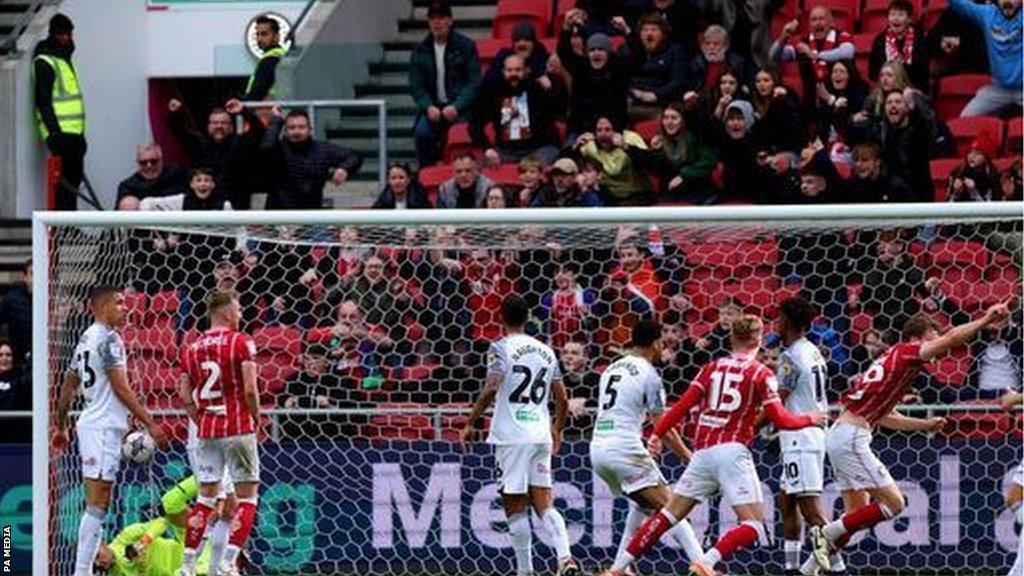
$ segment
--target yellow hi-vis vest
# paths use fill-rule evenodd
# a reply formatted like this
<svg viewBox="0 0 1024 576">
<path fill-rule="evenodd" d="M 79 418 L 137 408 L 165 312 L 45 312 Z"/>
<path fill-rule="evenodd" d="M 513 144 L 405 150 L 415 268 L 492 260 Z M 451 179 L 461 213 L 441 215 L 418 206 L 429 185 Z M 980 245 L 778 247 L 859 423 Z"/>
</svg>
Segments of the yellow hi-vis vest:
<svg viewBox="0 0 1024 576">
<path fill-rule="evenodd" d="M 69 63 L 64 59 L 46 55 L 37 55 L 32 63 L 34 71 L 34 60 L 41 60 L 46 63 L 54 70 L 55 78 L 52 90 L 52 104 L 61 132 L 72 134 L 83 134 L 85 130 L 85 113 L 82 95 L 76 73 Z M 37 108 L 35 114 L 40 135 L 43 140 L 47 139 L 49 132 Z"/>
<path fill-rule="evenodd" d="M 286 50 L 282 47 L 278 45 L 265 51 L 261 56 L 260 61 L 267 58 L 274 57 L 281 59 L 285 56 Z M 245 91 L 246 93 L 250 92 L 255 82 L 255 71 L 249 76 Z M 272 86 L 268 93 L 268 97 L 273 98 L 276 94 L 276 81 L 274 86 Z"/>
</svg>

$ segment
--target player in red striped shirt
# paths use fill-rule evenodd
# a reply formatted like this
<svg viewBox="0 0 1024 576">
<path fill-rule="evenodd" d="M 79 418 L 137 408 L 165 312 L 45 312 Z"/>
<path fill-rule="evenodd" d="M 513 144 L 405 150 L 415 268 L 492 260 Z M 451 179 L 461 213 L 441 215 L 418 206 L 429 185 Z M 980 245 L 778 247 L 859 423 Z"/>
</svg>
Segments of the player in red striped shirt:
<svg viewBox="0 0 1024 576">
<path fill-rule="evenodd" d="M 235 291 L 214 290 L 205 300 L 211 328 L 182 351 L 180 391 L 191 417 L 199 426 L 195 473 L 200 483 L 198 499 L 190 514 L 186 531 L 184 559 L 181 574 L 194 576 L 198 551 L 216 504 L 226 466 L 239 501 L 229 533 L 215 529 L 211 536 L 211 573 L 217 573 L 217 566 L 233 566 L 253 526 L 256 509 L 260 467 L 257 449 L 256 426 L 259 419 L 259 391 L 257 385 L 256 347 L 251 337 L 238 331 L 242 309 Z"/>
<path fill-rule="evenodd" d="M 902 329 L 902 342 L 893 346 L 875 361 L 856 385 L 842 397 L 844 410 L 826 435 L 826 449 L 842 494 L 847 512 L 840 518 L 820 528 L 811 528 L 811 538 L 820 567 L 827 570 L 829 566 L 820 562 L 821 558 L 828 558 L 828 552 L 841 549 L 853 534 L 899 515 L 904 507 L 903 495 L 886 467 L 871 450 L 872 429 L 877 425 L 900 431 L 938 431 L 945 425 L 945 419 L 940 417 L 923 419 L 907 417 L 893 410 L 920 374 L 925 364 L 970 341 L 986 326 L 1004 320 L 1008 315 L 1007 304 L 997 304 L 988 309 L 982 318 L 954 328 L 940 336 L 933 320 L 922 313 L 909 319 Z M 869 504 L 868 496 L 875 501 Z"/>
<path fill-rule="evenodd" d="M 617 557 L 609 574 L 620 575 L 630 564 L 649 550 L 668 529 L 687 516 L 699 502 L 707 501 L 720 492 L 728 497 L 741 523 L 724 534 L 715 546 L 691 564 L 690 572 L 699 576 L 715 576 L 714 565 L 740 549 L 749 547 L 757 542 L 767 546 L 768 536 L 764 523 L 763 498 L 760 481 L 748 446 L 755 436 L 758 416 L 761 411 L 780 429 L 797 429 L 824 424 L 826 416 L 820 413 L 795 415 L 786 411 L 779 398 L 774 373 L 756 359 L 763 332 L 763 322 L 757 317 L 745 315 L 733 322 L 731 335 L 733 351 L 730 356 L 713 361 L 704 367 L 675 406 L 660 419 L 649 441 L 650 450 L 657 452 L 661 437 L 672 430 L 695 408 L 700 409 L 693 441 L 694 454 L 667 505 L 645 522 L 625 551 Z"/>
</svg>

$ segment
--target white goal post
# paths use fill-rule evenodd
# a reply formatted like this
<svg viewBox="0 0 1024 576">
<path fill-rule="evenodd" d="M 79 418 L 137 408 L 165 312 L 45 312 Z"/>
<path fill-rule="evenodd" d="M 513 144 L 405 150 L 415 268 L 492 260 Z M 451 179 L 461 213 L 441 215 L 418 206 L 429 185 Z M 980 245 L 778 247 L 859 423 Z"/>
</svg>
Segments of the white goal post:
<svg viewBox="0 0 1024 576">
<path fill-rule="evenodd" d="M 493 228 L 513 232 L 528 228 L 559 231 L 559 242 L 570 247 L 576 234 L 589 249 L 600 244 L 611 252 L 624 227 L 632 227 L 648 249 L 649 230 L 659 230 L 678 245 L 693 237 L 695 243 L 727 241 L 751 235 L 770 236 L 794 229 L 810 234 L 820 231 L 908 229 L 925 246 L 940 236 L 936 228 L 963 226 L 966 232 L 950 232 L 949 240 L 973 239 L 985 225 L 1013 224 L 1018 237 L 1024 214 L 1024 203 L 953 203 L 933 204 L 792 206 L 744 206 L 497 210 L 430 210 L 251 212 L 36 212 L 33 216 L 32 292 L 33 296 L 33 429 L 32 452 L 33 482 L 33 574 L 45 574 L 51 571 L 56 537 L 53 533 L 55 463 L 57 458 L 51 451 L 53 397 L 61 382 L 60 370 L 66 359 L 56 357 L 55 338 L 67 336 L 57 323 L 64 310 L 55 304 L 61 280 L 76 271 L 60 269 L 58 251 L 69 230 L 107 231 L 144 229 L 196 234 L 212 231 L 224 236 L 252 234 L 269 243 L 278 239 L 258 235 L 277 227 L 295 227 L 307 230 L 352 228 L 369 231 L 362 242 L 384 244 L 384 230 L 451 227 L 463 232 L 469 246 L 482 246 L 496 251 L 509 248 L 487 232 Z M 428 524 L 427 556 L 439 549 L 452 556 L 438 559 L 438 565 L 460 571 L 464 560 L 448 543 L 430 545 L 443 529 Z M 711 295 L 702 292 L 709 283 L 691 278 L 679 282 L 695 287 L 686 297 L 694 301 L 706 299 L 708 309 L 715 307 Z M 916 552 L 893 547 L 892 560 L 896 566 L 917 566 Z M 343 562 L 335 558 L 320 564 L 344 573 L 360 558 L 345 558 Z M 590 556 L 582 555 L 594 571 L 609 557 L 606 547 Z M 1001 265 L 993 261 L 985 266 L 1020 266 L 1020 262 L 1009 256 Z M 75 234 L 76 246 L 89 242 L 89 232 Z M 437 570 L 434 564 L 412 564 L 413 569 Z M 695 266 L 683 257 L 680 274 Z M 388 562 L 388 555 L 366 559 L 371 562 Z M 328 236 L 324 243 L 338 246 L 337 236 Z M 972 526 L 956 533 L 970 533 L 983 528 Z M 316 244 L 320 236 L 311 233 L 309 243 Z M 526 247 L 542 249 L 546 244 L 540 242 Z M 591 520 L 580 520 L 589 532 Z M 381 444 L 366 443 L 368 451 Z M 571 461 L 586 466 L 586 459 Z M 949 546 L 949 537 L 943 536 L 943 544 Z M 95 241 L 113 243 L 108 237 Z M 825 253 L 808 259 L 830 257 Z M 1003 568 L 984 566 L 983 571 Z M 405 567 L 392 570 L 404 574 Z M 445 407 L 435 414 L 440 419 Z M 615 535 L 622 528 L 616 522 Z M 777 478 L 761 478 L 772 483 Z M 925 572 L 936 566 L 923 566 Z"/>
</svg>

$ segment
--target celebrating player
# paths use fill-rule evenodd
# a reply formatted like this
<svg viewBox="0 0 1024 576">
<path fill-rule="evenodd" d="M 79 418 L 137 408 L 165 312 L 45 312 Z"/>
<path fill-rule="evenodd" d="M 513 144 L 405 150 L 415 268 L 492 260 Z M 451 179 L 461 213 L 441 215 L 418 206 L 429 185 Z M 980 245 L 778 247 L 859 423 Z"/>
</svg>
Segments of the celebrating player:
<svg viewBox="0 0 1024 576">
<path fill-rule="evenodd" d="M 94 321 L 79 339 L 70 366 L 65 373 L 58 404 L 56 441 L 59 447 L 67 443 L 67 414 L 79 389 L 85 398 L 85 405 L 76 425 L 85 489 L 86 509 L 79 526 L 75 564 L 75 576 L 91 575 L 93 562 L 102 539 L 104 517 L 109 506 L 113 484 L 120 466 L 122 440 L 128 430 L 128 413 L 132 414 L 160 445 L 165 435 L 129 387 L 124 344 L 117 331 L 127 319 L 122 291 L 110 286 L 97 286 L 90 291 L 89 302 Z"/>
<path fill-rule="evenodd" d="M 230 535 L 225 531 L 214 531 L 210 539 L 212 567 L 233 566 L 253 526 L 256 511 L 259 474 L 256 429 L 259 418 L 259 396 L 255 344 L 251 337 L 238 331 L 241 309 L 237 294 L 232 291 L 215 290 L 206 297 L 206 307 L 212 327 L 182 351 L 181 364 L 183 368 L 180 385 L 190 416 L 197 419 L 199 438 L 195 456 L 197 477 L 200 483 L 199 496 L 189 516 L 181 575 L 194 576 L 198 551 L 217 501 L 226 466 L 238 497 L 238 507 L 232 521 Z"/>
<path fill-rule="evenodd" d="M 487 442 L 495 446 L 499 475 L 499 486 L 515 555 L 518 576 L 533 575 L 532 550 L 532 534 L 527 507 L 530 503 L 547 530 L 556 550 L 559 564 L 558 576 L 574 576 L 581 573 L 577 562 L 572 558 L 565 521 L 553 506 L 551 466 L 553 454 L 558 452 L 568 404 L 557 359 L 551 348 L 522 332 L 530 314 L 525 300 L 517 295 L 509 295 L 501 303 L 501 314 L 506 336 L 491 344 L 488 354 L 488 369 L 485 387 L 476 402 L 460 435 L 464 450 L 472 439 L 476 422 L 496 398 L 496 404 Z M 555 418 L 552 426 L 548 403 L 552 395 L 555 403 Z"/>
<path fill-rule="evenodd" d="M 1007 508 L 1011 510 L 1017 523 L 1024 525 L 1024 461 L 1016 466 L 1010 485 L 1007 489 L 1005 500 Z M 1024 394 L 1018 393 L 1011 393 L 1001 397 L 1001 405 L 1006 410 L 1018 410 L 1024 400 Z M 1017 556 L 1008 576 L 1024 576 L 1024 551 L 1022 551 L 1022 543 L 1019 542 Z"/>
<path fill-rule="evenodd" d="M 783 519 L 785 566 L 788 576 L 800 575 L 802 536 L 801 515 L 810 526 L 824 526 L 827 521 L 822 511 L 820 496 L 823 489 L 825 449 L 825 431 L 819 427 L 809 427 L 798 430 L 782 431 L 779 436 L 783 473 L 780 483 L 779 505 Z M 793 297 L 783 301 L 779 307 L 778 330 L 785 347 L 778 361 L 779 396 L 787 410 L 795 414 L 803 414 L 815 412 L 828 413 L 826 390 L 827 366 L 818 348 L 807 339 L 806 335 L 816 314 L 814 307 L 803 298 Z M 836 554 L 828 563 L 833 574 L 845 571 L 841 558 Z M 818 565 L 817 561 L 809 558 L 809 565 Z"/>
<path fill-rule="evenodd" d="M 602 373 L 599 384 L 598 412 L 590 446 L 590 456 L 594 470 L 616 495 L 625 493 L 631 501 L 619 549 L 621 555 L 636 531 L 648 516 L 669 503 L 671 493 L 656 463 L 643 445 L 643 426 L 648 417 L 656 423 L 665 409 L 665 394 L 661 378 L 652 363 L 662 357 L 661 326 L 653 320 L 645 319 L 632 326 L 632 352 L 613 363 Z M 689 522 L 682 520 L 665 536 L 675 538 L 683 547 L 692 562 L 704 554 Z M 675 430 L 669 430 L 663 440 L 683 461 L 688 461 L 691 455 Z"/>
<path fill-rule="evenodd" d="M 763 409 L 769 420 L 782 430 L 798 429 L 823 424 L 825 416 L 819 412 L 799 416 L 788 413 L 779 400 L 776 381 L 772 371 L 756 360 L 764 326 L 758 317 L 744 315 L 733 322 L 731 336 L 732 354 L 704 366 L 682 397 L 658 423 L 651 438 L 653 443 L 666 436 L 697 406 L 700 412 L 693 441 L 695 454 L 674 489 L 674 495 L 664 508 L 644 523 L 623 554 L 616 558 L 610 573 L 619 574 L 637 558 L 646 553 L 665 532 L 688 515 L 698 502 L 706 501 L 721 491 L 729 499 L 741 523 L 724 534 L 715 546 L 691 563 L 690 572 L 699 576 L 715 576 L 714 566 L 738 550 L 757 543 L 768 545 L 768 534 L 764 525 L 763 497 L 759 478 L 748 446 L 753 440 L 759 411 Z"/>
<path fill-rule="evenodd" d="M 945 419 L 939 417 L 923 419 L 911 418 L 898 413 L 893 409 L 917 378 L 925 364 L 970 341 L 986 326 L 1002 320 L 1008 316 L 1007 304 L 991 306 L 982 318 L 954 328 L 940 337 L 932 319 L 922 313 L 910 318 L 903 327 L 903 342 L 892 347 L 876 360 L 864 374 L 861 379 L 843 398 L 844 410 L 826 435 L 826 449 L 844 499 L 846 514 L 822 527 L 811 529 L 816 559 L 820 560 L 834 550 L 841 550 L 853 534 L 899 515 L 904 507 L 903 494 L 885 466 L 871 450 L 872 429 L 876 424 L 899 431 L 937 431 L 945 425 Z M 819 529 L 824 538 L 818 538 L 815 534 Z M 874 500 L 869 505 L 867 496 Z"/>
</svg>

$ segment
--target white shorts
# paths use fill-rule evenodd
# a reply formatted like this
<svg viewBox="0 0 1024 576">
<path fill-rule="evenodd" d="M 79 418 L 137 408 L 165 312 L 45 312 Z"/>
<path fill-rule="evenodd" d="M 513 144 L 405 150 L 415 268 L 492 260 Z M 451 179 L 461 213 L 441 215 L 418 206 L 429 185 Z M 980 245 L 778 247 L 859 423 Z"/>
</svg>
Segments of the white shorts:
<svg viewBox="0 0 1024 576">
<path fill-rule="evenodd" d="M 495 456 L 499 474 L 499 490 L 502 494 L 517 495 L 527 493 L 529 487 L 552 488 L 551 465 L 552 457 L 551 444 L 543 443 L 529 444 L 501 445 L 496 446 Z"/>
<path fill-rule="evenodd" d="M 895 482 L 887 468 L 877 457 L 871 449 L 872 434 L 870 430 L 845 422 L 837 422 L 829 430 L 826 436 L 826 449 L 840 490 L 861 490 L 893 486 Z"/>
<path fill-rule="evenodd" d="M 1014 470 L 1011 480 L 1016 485 L 1024 487 L 1024 462 L 1020 462 Z"/>
<path fill-rule="evenodd" d="M 195 472 L 199 483 L 206 484 L 223 481 L 226 469 L 234 483 L 249 482 L 258 482 L 260 470 L 256 436 L 254 433 L 220 438 L 199 438 L 195 456 Z"/>
<path fill-rule="evenodd" d="M 705 502 L 719 493 L 723 494 L 732 506 L 763 503 L 763 496 L 760 482 L 752 456 L 747 447 L 738 443 L 728 443 L 702 449 L 697 451 L 673 490 L 678 495 L 695 500 Z"/>
<path fill-rule="evenodd" d="M 783 469 L 780 481 L 780 489 L 788 495 L 819 494 L 823 491 L 824 479 L 824 471 L 825 451 L 783 451 L 781 455 Z"/>
<path fill-rule="evenodd" d="M 98 428 L 87 426 L 76 426 L 76 431 L 82 463 L 82 474 L 84 479 L 98 479 L 111 482 L 115 481 L 120 467 L 123 439 L 127 433 L 127 429 L 115 428 Z"/>
<path fill-rule="evenodd" d="M 641 445 L 635 447 L 615 445 L 592 444 L 590 446 L 590 457 L 593 469 L 606 483 L 614 495 L 631 494 L 644 488 L 667 484 L 655 461 Z"/>
<path fill-rule="evenodd" d="M 186 445 L 186 450 L 189 464 L 193 474 L 196 474 L 198 481 L 198 471 L 199 465 L 196 456 L 199 442 L 198 433 L 198 428 L 190 418 L 188 425 L 188 435 Z M 229 495 L 234 493 L 234 484 L 226 466 L 221 481 L 221 486 L 217 497 L 218 501 L 224 499 Z"/>
</svg>

